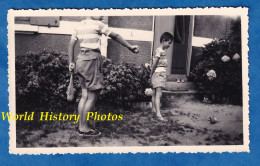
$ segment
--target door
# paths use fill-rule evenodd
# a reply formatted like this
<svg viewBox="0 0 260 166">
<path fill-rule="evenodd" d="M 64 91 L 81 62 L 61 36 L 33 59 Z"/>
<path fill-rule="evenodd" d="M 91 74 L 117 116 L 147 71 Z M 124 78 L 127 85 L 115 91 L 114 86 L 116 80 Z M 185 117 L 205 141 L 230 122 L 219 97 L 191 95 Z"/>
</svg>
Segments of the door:
<svg viewBox="0 0 260 166">
<path fill-rule="evenodd" d="M 157 16 L 155 17 L 154 34 L 154 40 L 153 51 L 154 51 L 159 47 L 160 43 L 160 37 L 164 32 L 168 32 L 172 34 L 173 34 L 174 30 L 174 25 L 175 17 L 173 16 Z M 171 73 L 171 65 L 172 61 L 173 47 L 170 47 L 170 48 L 166 50 L 167 56 L 167 64 L 168 62 L 167 71 L 167 75 L 170 75 Z"/>
<path fill-rule="evenodd" d="M 167 70 L 167 81 L 174 81 L 178 78 L 185 79 L 188 74 L 189 76 L 190 64 L 191 54 L 191 50 L 192 46 L 191 45 L 191 41 L 193 33 L 193 25 L 194 17 L 192 16 L 187 16 L 178 15 L 174 16 L 156 16 L 155 18 L 154 37 L 154 51 L 160 44 L 160 37 L 163 32 L 169 32 L 174 35 L 174 39 L 173 46 L 168 49 L 167 52 L 167 59 L 168 63 Z"/>
<path fill-rule="evenodd" d="M 172 57 L 171 74 L 175 74 L 186 75 L 186 70 L 187 52 L 188 45 L 189 29 L 189 22 L 190 16 L 175 16 L 175 20 L 174 37 L 173 52 Z"/>
</svg>

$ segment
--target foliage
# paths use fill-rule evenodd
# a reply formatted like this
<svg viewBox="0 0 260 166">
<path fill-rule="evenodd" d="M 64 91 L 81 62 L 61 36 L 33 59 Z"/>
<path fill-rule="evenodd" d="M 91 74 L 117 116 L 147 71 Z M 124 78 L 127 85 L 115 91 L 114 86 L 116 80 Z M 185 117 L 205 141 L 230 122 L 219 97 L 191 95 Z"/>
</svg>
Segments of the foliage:
<svg viewBox="0 0 260 166">
<path fill-rule="evenodd" d="M 69 104 L 66 99 L 66 91 L 69 81 L 68 62 L 66 53 L 61 53 L 54 51 L 49 52 L 45 50 L 35 53 L 29 52 L 25 54 L 17 56 L 15 64 L 16 72 L 16 102 L 18 110 L 24 106 L 28 105 L 37 107 L 48 106 L 55 108 L 63 107 Z M 74 85 L 77 85 L 78 80 L 75 80 Z M 79 91 L 79 85 L 75 88 Z"/>
<path fill-rule="evenodd" d="M 55 109 L 62 108 L 66 108 L 67 106 L 77 104 L 81 95 L 80 86 L 77 78 L 74 79 L 74 88 L 76 88 L 75 100 L 69 103 L 66 98 L 66 92 L 69 82 L 70 74 L 68 71 L 68 55 L 65 53 L 61 53 L 54 51 L 50 51 L 43 50 L 35 53 L 30 52 L 16 57 L 15 68 L 16 66 L 16 101 L 18 112 L 25 111 L 29 105 L 31 109 L 39 107 L 45 108 L 47 107 Z M 99 98 L 99 103 L 103 103 L 120 106 L 128 105 L 132 102 L 137 101 L 144 101 L 151 99 L 144 94 L 145 88 L 150 87 L 149 79 L 150 67 L 147 68 L 143 65 L 139 66 L 139 65 L 125 63 L 120 65 L 113 65 L 110 60 L 106 59 L 104 62 L 103 74 L 104 72 L 104 87 Z"/>
<path fill-rule="evenodd" d="M 202 97 L 207 98 L 214 102 L 227 102 L 235 104 L 242 104 L 242 75 L 241 52 L 241 34 L 240 22 L 239 23 L 235 23 L 231 34 L 228 38 L 224 39 L 214 39 L 211 43 L 207 44 L 203 50 L 201 57 L 201 59 L 198 63 L 192 70 L 190 75 L 190 79 L 195 82 L 198 89 Z"/>
<path fill-rule="evenodd" d="M 144 65 L 140 65 L 125 63 L 118 65 L 112 64 L 110 60 L 106 59 L 103 66 L 104 82 L 104 88 L 101 92 L 101 94 L 99 98 L 99 102 L 111 104 L 117 106 L 128 106 L 131 102 L 135 102 L 150 101 L 151 97 L 145 95 L 145 89 L 150 87 L 150 66 L 145 67 Z"/>
</svg>

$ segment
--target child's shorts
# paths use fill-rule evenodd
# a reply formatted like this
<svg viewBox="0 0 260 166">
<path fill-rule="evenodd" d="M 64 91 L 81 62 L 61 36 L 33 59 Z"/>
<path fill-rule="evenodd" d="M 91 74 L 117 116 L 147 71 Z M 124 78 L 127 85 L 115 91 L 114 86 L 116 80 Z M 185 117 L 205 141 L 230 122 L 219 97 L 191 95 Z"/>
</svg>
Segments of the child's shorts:
<svg viewBox="0 0 260 166">
<path fill-rule="evenodd" d="M 100 53 L 101 52 L 95 51 L 81 51 L 77 58 L 76 63 L 76 71 L 75 71 L 79 78 L 79 79 L 82 89 L 87 89 L 91 91 L 96 90 L 102 89 L 103 87 L 103 79 L 102 70 L 103 58 Z"/>
<path fill-rule="evenodd" d="M 153 88 L 163 87 L 167 86 L 165 85 L 166 83 L 166 72 L 155 72 L 154 74 L 153 72 L 152 80 L 152 84 Z"/>
</svg>

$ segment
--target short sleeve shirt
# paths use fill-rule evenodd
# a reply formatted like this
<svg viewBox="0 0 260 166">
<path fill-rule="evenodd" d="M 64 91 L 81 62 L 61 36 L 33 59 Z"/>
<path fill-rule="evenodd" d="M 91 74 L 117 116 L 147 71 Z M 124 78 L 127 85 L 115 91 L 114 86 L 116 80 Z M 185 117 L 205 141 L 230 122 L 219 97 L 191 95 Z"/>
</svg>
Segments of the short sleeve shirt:
<svg viewBox="0 0 260 166">
<path fill-rule="evenodd" d="M 71 38 L 80 42 L 80 47 L 82 48 L 95 49 L 99 49 L 100 51 L 101 39 L 103 33 L 106 36 L 108 36 L 111 32 L 107 25 L 101 22 L 102 21 L 92 20 L 85 20 L 81 22 L 78 27 L 75 28 L 72 34 Z"/>
<path fill-rule="evenodd" d="M 167 64 L 167 56 L 166 52 L 162 49 L 161 48 L 157 48 L 155 52 L 154 59 L 155 62 L 155 57 L 159 57 L 159 62 L 158 60 L 157 69 L 156 67 L 155 72 L 166 72 Z"/>
</svg>

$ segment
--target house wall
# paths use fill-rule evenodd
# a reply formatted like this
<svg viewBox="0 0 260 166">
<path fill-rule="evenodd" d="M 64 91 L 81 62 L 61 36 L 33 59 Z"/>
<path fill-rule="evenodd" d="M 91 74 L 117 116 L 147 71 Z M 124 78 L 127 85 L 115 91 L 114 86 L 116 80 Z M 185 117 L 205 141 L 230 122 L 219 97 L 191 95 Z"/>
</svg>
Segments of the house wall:
<svg viewBox="0 0 260 166">
<path fill-rule="evenodd" d="M 22 55 L 26 53 L 27 52 L 37 52 L 43 49 L 50 51 L 68 52 L 68 44 L 70 40 L 70 36 L 68 35 L 63 35 L 45 34 L 16 34 L 15 37 L 15 50 L 16 56 Z M 75 55 L 77 55 L 79 51 L 79 45 L 77 42 L 75 49 Z"/>
<path fill-rule="evenodd" d="M 122 46 L 116 42 L 112 40 L 108 40 L 108 46 L 107 50 L 108 54 L 107 56 L 115 63 L 120 63 L 124 62 L 135 63 L 140 64 L 149 63 L 150 61 L 152 42 L 150 41 L 136 41 L 138 40 L 129 41 L 130 44 L 138 45 L 140 46 L 140 50 L 139 54 L 135 54 L 131 53 L 128 49 Z M 125 17 L 117 16 L 113 16 L 109 17 L 108 22 L 109 27 L 121 28 L 126 29 L 135 29 L 147 31 L 152 31 L 153 23 L 153 17 L 151 16 L 123 16 Z"/>
<path fill-rule="evenodd" d="M 220 39 L 228 37 L 229 33 L 230 35 L 230 30 L 232 26 L 232 24 L 237 18 L 238 17 L 218 16 L 195 16 L 194 25 L 194 31 L 193 35 L 194 37 L 203 38 L 208 38 L 212 39 L 216 38 Z M 197 64 L 201 57 L 200 55 L 202 54 L 202 47 L 193 46 L 192 48 L 191 65 L 190 69 L 192 70 L 193 67 Z"/>
<path fill-rule="evenodd" d="M 152 16 L 136 16 L 134 17 L 130 16 L 128 17 L 112 16 L 107 18 L 106 23 L 112 28 L 116 28 L 115 32 L 120 31 L 124 33 L 131 33 L 129 43 L 132 44 L 139 45 L 141 52 L 137 55 L 132 53 L 127 49 L 113 40 L 109 39 L 108 38 L 107 55 L 108 58 L 112 59 L 113 63 L 118 64 L 124 62 L 135 63 L 140 64 L 149 63 L 150 59 L 151 51 L 152 41 L 144 41 L 139 38 L 143 36 L 137 36 L 136 33 L 149 32 L 147 33 L 152 34 L 153 18 Z M 55 50 L 61 52 L 67 52 L 68 48 L 68 44 L 70 39 L 70 34 L 58 34 L 38 33 L 28 34 L 20 33 L 22 34 L 17 33 L 15 36 L 15 45 L 16 57 L 29 51 L 36 52 L 45 49 L 50 51 Z M 64 21 L 79 22 L 87 18 L 85 17 L 60 17 L 60 21 Z M 18 19 L 14 22 L 17 24 L 30 24 L 30 20 L 29 22 L 28 19 Z M 75 55 L 77 55 L 79 51 L 79 43 L 77 43 L 75 49 Z M 132 32 L 134 36 L 131 38 Z M 136 32 L 137 29 L 141 32 Z"/>
<path fill-rule="evenodd" d="M 108 25 L 111 27 L 125 28 L 130 29 L 134 29 L 143 30 L 152 31 L 153 23 L 153 17 L 151 16 L 123 16 L 125 17 L 119 16 L 110 16 L 108 20 Z"/>
<path fill-rule="evenodd" d="M 153 16 L 110 16 L 104 18 L 104 22 L 108 24 L 113 30 L 120 33 L 124 37 L 132 44 L 136 44 L 140 46 L 140 53 L 136 55 L 130 52 L 130 51 L 114 41 L 108 38 L 107 57 L 110 58 L 115 63 L 127 62 L 140 64 L 149 63 L 152 52 L 153 40 Z M 196 65 L 200 58 L 202 51 L 201 46 L 214 38 L 223 38 L 227 36 L 230 31 L 230 27 L 234 18 L 223 16 L 195 16 L 194 25 L 194 29 L 192 41 L 192 49 L 191 68 Z M 17 56 L 24 54 L 29 51 L 39 51 L 43 49 L 50 50 L 56 50 L 62 52 L 67 52 L 68 45 L 70 38 L 69 31 L 63 33 L 62 30 L 58 33 L 49 33 L 48 30 L 52 28 L 45 27 L 40 27 L 45 29 L 46 33 L 37 33 L 21 34 L 17 33 L 15 36 L 15 50 Z M 59 17 L 60 25 L 64 22 L 70 23 L 77 23 L 87 18 L 85 16 L 79 17 L 69 17 Z M 21 19 L 16 19 L 15 22 L 17 25 L 21 24 L 25 25 L 30 24 L 30 20 L 27 18 L 23 18 Z M 77 43 L 75 50 L 75 55 L 77 55 L 79 51 L 79 44 Z M 204 44 L 199 44 L 201 39 L 205 39 L 202 43 Z"/>
</svg>

